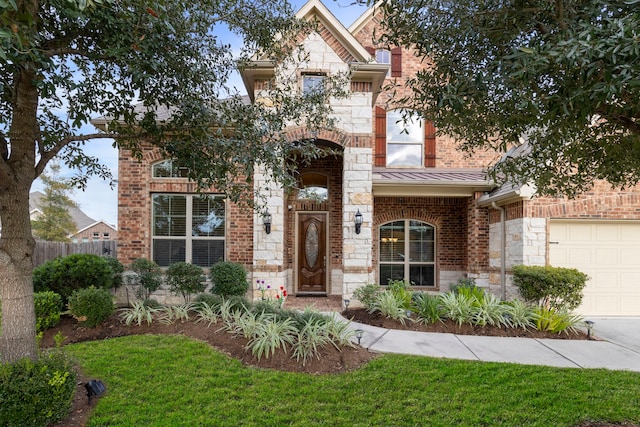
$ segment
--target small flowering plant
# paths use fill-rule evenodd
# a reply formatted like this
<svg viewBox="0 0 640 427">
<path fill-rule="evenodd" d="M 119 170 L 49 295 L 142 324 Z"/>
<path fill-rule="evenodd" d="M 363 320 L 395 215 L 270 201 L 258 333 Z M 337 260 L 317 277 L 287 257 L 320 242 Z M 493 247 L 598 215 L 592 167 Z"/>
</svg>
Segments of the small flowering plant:
<svg viewBox="0 0 640 427">
<path fill-rule="evenodd" d="M 266 295 L 267 291 L 272 287 L 269 285 L 265 285 L 265 281 L 263 280 L 257 280 L 257 285 L 256 289 L 261 292 L 261 299 L 263 300 L 267 300 Z"/>
<path fill-rule="evenodd" d="M 273 294 L 271 285 L 266 285 L 264 280 L 256 280 L 256 290 L 260 291 L 261 295 L 261 300 L 270 302 L 273 301 L 272 296 Z M 284 286 L 280 286 L 279 289 L 276 289 L 275 297 L 275 301 L 279 307 L 282 307 L 288 295 L 287 291 Z"/>
<path fill-rule="evenodd" d="M 280 286 L 280 287 L 276 295 L 276 300 L 279 306 L 282 307 L 288 294 L 287 295 L 287 290 L 283 287 L 285 286 Z"/>
</svg>

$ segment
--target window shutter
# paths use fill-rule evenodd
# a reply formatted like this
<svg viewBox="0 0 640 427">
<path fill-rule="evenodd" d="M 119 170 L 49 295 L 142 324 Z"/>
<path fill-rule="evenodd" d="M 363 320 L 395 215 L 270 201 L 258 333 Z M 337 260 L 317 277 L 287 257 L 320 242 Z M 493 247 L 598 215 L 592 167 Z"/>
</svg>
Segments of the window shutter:
<svg viewBox="0 0 640 427">
<path fill-rule="evenodd" d="M 425 141 L 424 154 L 425 152 L 424 165 L 426 167 L 436 167 L 436 132 L 435 127 L 433 123 L 425 120 L 425 136 L 424 134 Z"/>
<path fill-rule="evenodd" d="M 391 50 L 391 77 L 402 77 L 402 52 L 400 47 L 396 47 Z"/>
<path fill-rule="evenodd" d="M 386 166 L 386 131 L 387 133 L 386 124 L 386 110 L 377 106 L 375 108 L 375 143 L 374 166 Z"/>
</svg>

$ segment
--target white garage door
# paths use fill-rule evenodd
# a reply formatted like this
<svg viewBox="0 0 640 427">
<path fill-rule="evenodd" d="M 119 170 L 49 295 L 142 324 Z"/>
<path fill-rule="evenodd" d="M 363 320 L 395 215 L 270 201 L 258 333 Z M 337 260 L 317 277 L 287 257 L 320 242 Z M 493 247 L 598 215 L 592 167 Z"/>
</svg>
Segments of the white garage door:
<svg viewBox="0 0 640 427">
<path fill-rule="evenodd" d="M 551 220 L 549 235 L 549 262 L 552 266 L 575 268 L 589 275 L 590 279 L 585 287 L 583 303 L 577 311 L 584 315 L 621 316 L 640 316 L 640 221 L 621 221 Z"/>
</svg>

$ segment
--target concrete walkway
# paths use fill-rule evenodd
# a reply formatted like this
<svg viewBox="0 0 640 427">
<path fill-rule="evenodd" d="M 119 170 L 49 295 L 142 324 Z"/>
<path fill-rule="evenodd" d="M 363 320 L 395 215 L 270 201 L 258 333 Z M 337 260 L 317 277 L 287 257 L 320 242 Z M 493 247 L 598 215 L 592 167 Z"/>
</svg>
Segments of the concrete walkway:
<svg viewBox="0 0 640 427">
<path fill-rule="evenodd" d="M 430 333 L 387 329 L 351 322 L 352 328 L 364 330 L 360 345 L 373 352 L 405 354 L 457 359 L 577 368 L 601 368 L 613 370 L 627 370 L 640 372 L 640 318 L 594 318 L 594 340 L 574 340 L 498 337 L 459 335 L 444 333 Z"/>
</svg>

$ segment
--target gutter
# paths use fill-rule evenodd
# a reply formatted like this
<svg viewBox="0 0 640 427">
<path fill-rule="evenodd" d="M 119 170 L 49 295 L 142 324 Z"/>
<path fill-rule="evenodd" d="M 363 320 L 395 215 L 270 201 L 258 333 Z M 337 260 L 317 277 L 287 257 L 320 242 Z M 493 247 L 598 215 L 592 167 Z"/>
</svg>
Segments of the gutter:
<svg viewBox="0 0 640 427">
<path fill-rule="evenodd" d="M 506 300 L 506 223 L 506 216 L 505 209 L 502 207 L 497 205 L 495 201 L 491 203 L 491 207 L 499 211 L 500 211 L 500 224 L 501 242 L 500 279 L 500 296 L 502 300 Z"/>
</svg>

